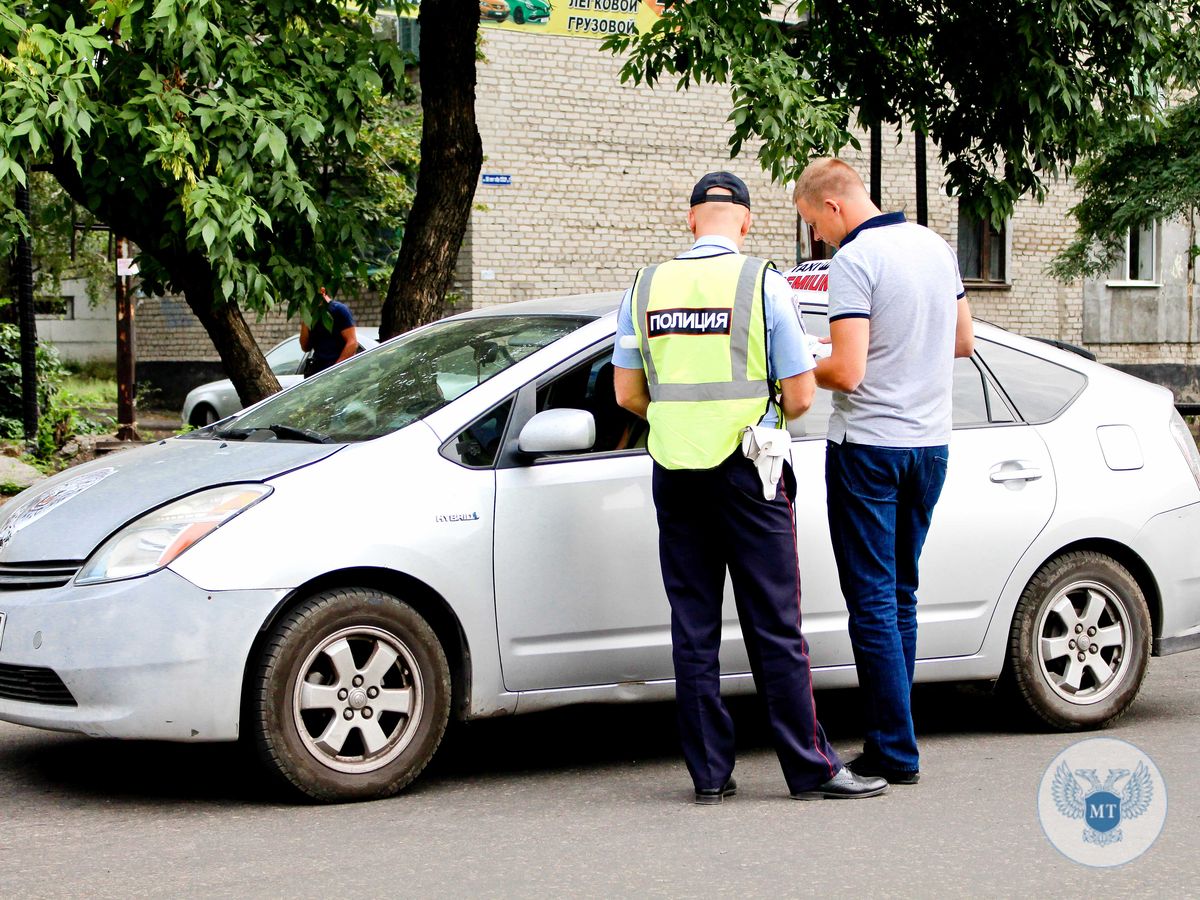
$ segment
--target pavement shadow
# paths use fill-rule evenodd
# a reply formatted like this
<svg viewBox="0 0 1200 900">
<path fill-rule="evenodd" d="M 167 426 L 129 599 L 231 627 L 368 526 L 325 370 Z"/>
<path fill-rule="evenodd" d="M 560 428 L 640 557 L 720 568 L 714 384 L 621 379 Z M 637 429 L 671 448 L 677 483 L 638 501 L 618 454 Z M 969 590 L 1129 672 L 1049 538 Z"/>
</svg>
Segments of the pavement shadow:
<svg viewBox="0 0 1200 900">
<path fill-rule="evenodd" d="M 243 744 L 180 744 L 160 742 L 116 741 L 45 735 L 44 739 L 25 739 L 10 747 L 0 747 L 0 772 L 22 773 L 16 790 L 70 794 L 130 802 L 170 800 L 261 805 L 304 801 L 282 790 Z M 557 771 L 680 758 L 674 704 L 666 702 L 617 705 L 583 705 L 523 716 L 466 723 L 452 727 L 430 767 L 414 787 L 430 786 L 460 778 Z M 918 685 L 914 692 L 914 713 L 919 735 L 996 733 L 1020 727 L 987 689 L 961 685 Z M 859 743 L 861 694 L 855 689 L 817 692 L 817 709 L 829 738 L 836 743 Z M 757 697 L 735 697 L 728 700 L 740 752 L 771 748 L 763 707 Z"/>
<path fill-rule="evenodd" d="M 582 705 L 523 716 L 478 721 L 459 725 L 451 731 L 425 777 L 432 779 L 557 770 L 602 765 L 622 765 L 639 761 L 681 758 L 674 703 Z M 914 691 L 914 717 L 918 735 L 1003 733 L 1028 727 L 987 687 L 952 684 L 917 685 Z M 836 744 L 860 744 L 862 694 L 857 690 L 825 690 L 816 693 L 817 711 L 829 739 Z M 728 698 L 727 704 L 734 720 L 739 752 L 770 749 L 772 745 L 761 700 L 754 696 Z"/>
<path fill-rule="evenodd" d="M 285 799 L 273 781 L 242 744 L 186 744 L 146 741 L 122 741 L 45 735 L 45 741 L 23 741 L 15 747 L 0 749 L 0 770 L 20 773 L 21 787 L 34 791 L 103 797 L 107 800 L 161 800 L 235 802 L 259 804 Z"/>
</svg>

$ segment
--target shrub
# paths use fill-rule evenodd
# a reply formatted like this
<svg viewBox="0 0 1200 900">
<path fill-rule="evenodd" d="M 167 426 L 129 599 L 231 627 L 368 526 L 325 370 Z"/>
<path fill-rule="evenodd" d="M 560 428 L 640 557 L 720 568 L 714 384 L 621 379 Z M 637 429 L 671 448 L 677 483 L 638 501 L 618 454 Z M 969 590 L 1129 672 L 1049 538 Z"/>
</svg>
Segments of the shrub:
<svg viewBox="0 0 1200 900">
<path fill-rule="evenodd" d="M 67 371 L 53 347 L 39 343 L 36 350 L 36 369 L 38 388 L 39 423 L 34 452 L 39 457 L 48 458 L 74 434 L 109 431 L 110 422 L 93 422 L 80 415 L 72 397 L 63 388 Z M 20 336 L 18 326 L 0 323 L 0 437 L 18 440 L 23 437 L 22 383 L 20 359 Z"/>
</svg>

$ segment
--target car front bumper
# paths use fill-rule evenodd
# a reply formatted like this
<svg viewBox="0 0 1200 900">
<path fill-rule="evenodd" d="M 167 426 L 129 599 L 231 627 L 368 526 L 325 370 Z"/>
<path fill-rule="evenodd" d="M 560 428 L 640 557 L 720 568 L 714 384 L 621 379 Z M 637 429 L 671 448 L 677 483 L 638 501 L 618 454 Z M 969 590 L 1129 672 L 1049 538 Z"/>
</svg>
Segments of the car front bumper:
<svg viewBox="0 0 1200 900">
<path fill-rule="evenodd" d="M 0 593 L 0 612 L 6 616 L 0 643 L 0 720 L 42 728 L 105 737 L 191 741 L 224 741 L 238 738 L 242 684 L 248 654 L 261 626 L 287 591 L 279 590 L 208 592 L 168 569 L 145 577 L 107 584 Z M 42 695 L 40 688 L 58 681 L 65 690 Z"/>
<path fill-rule="evenodd" d="M 1153 655 L 1160 656 L 1200 648 L 1200 556 L 1195 551 L 1200 542 L 1200 502 L 1156 515 L 1149 520 L 1137 537 L 1136 548 L 1155 575 L 1161 598 L 1161 623 L 1153 643 Z"/>
</svg>

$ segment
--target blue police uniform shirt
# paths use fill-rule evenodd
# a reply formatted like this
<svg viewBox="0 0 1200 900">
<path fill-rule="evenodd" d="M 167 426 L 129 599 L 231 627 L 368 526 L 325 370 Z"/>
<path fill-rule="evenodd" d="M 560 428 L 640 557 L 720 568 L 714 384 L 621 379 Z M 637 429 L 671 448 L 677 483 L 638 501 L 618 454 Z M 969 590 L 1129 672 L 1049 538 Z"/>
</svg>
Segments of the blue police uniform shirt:
<svg viewBox="0 0 1200 900">
<path fill-rule="evenodd" d="M 764 282 L 766 343 L 771 375 L 778 380 L 804 373 L 815 369 L 815 361 L 807 345 L 805 329 L 792 299 L 792 289 L 782 274 L 774 269 L 768 269 Z M 619 308 L 615 346 L 612 361 L 615 366 L 628 369 L 644 369 L 642 354 L 634 332 L 632 306 L 632 289 L 625 291 Z M 675 258 L 690 259 L 741 252 L 733 241 L 721 236 L 700 236 L 690 249 Z M 779 421 L 773 406 L 760 423 L 771 428 Z"/>
</svg>

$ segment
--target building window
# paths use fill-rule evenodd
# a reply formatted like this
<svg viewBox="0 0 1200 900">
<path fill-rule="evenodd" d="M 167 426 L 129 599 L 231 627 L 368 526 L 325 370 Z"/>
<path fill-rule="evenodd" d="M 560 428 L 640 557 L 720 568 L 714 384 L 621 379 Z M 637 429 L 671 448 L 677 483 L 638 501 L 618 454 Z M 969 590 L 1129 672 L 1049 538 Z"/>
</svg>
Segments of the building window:
<svg viewBox="0 0 1200 900">
<path fill-rule="evenodd" d="M 35 298 L 35 317 L 43 319 L 63 319 L 70 320 L 74 319 L 74 298 L 70 296 L 61 296 L 57 297 L 47 297 Z"/>
<path fill-rule="evenodd" d="M 1130 282 L 1143 282 L 1152 283 L 1156 281 L 1156 265 L 1158 238 L 1159 231 L 1157 221 L 1144 226 L 1136 226 L 1130 229 L 1127 239 L 1125 258 L 1120 262 L 1114 275 L 1119 280 Z"/>
<path fill-rule="evenodd" d="M 797 262 L 832 258 L 834 248 L 822 241 L 815 240 L 812 227 L 806 224 L 801 216 L 797 215 L 796 220 L 796 256 Z"/>
<path fill-rule="evenodd" d="M 965 209 L 960 200 L 958 222 L 958 240 L 957 244 L 960 273 L 963 281 L 977 284 L 1007 284 L 1007 228 L 994 229 L 989 222 L 978 218 Z"/>
</svg>

